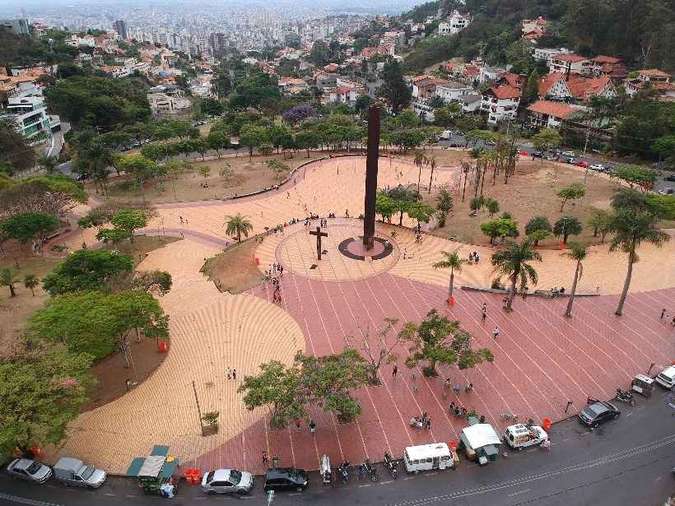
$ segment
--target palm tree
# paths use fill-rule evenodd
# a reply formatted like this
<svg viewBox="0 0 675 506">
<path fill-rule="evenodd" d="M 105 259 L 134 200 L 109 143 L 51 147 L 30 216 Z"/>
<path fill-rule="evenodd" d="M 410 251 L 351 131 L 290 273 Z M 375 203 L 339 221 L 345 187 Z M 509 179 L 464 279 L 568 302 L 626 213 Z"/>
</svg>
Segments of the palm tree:
<svg viewBox="0 0 675 506">
<path fill-rule="evenodd" d="M 33 274 L 27 274 L 24 278 L 24 286 L 29 289 L 30 289 L 33 296 L 35 296 L 35 294 L 34 290 L 39 284 L 39 279 Z"/>
<path fill-rule="evenodd" d="M 426 156 L 421 151 L 417 150 L 414 155 L 414 163 L 417 168 L 418 166 L 418 177 L 417 192 L 420 193 L 421 175 L 421 171 L 422 167 L 426 161 Z"/>
<path fill-rule="evenodd" d="M 9 268 L 0 269 L 0 286 L 8 286 L 10 293 L 10 297 L 15 297 L 16 295 L 14 284 L 18 281 L 17 276 L 15 271 Z"/>
<path fill-rule="evenodd" d="M 461 272 L 462 267 L 467 261 L 461 258 L 458 249 L 451 253 L 444 251 L 441 252 L 444 259 L 431 265 L 435 269 L 450 269 L 449 290 L 449 298 L 452 298 L 454 286 L 454 271 Z"/>
<path fill-rule="evenodd" d="M 245 237 L 248 237 L 249 233 L 253 228 L 253 226 L 246 216 L 239 214 L 239 213 L 233 216 L 226 216 L 226 233 L 231 236 L 236 235 L 237 237 L 237 241 L 241 243 L 241 237 L 242 233 Z"/>
<path fill-rule="evenodd" d="M 505 243 L 504 247 L 493 254 L 491 258 L 491 263 L 495 268 L 495 272 L 508 277 L 511 282 L 510 293 L 508 294 L 507 303 L 504 309 L 511 310 L 513 300 L 516 293 L 516 285 L 519 280 L 521 289 L 525 289 L 529 279 L 535 286 L 538 280 L 538 275 L 536 271 L 528 262 L 533 260 L 542 261 L 541 255 L 533 249 L 529 239 L 525 239 L 520 243 L 509 241 Z"/>
<path fill-rule="evenodd" d="M 608 228 L 613 235 L 609 251 L 615 251 L 619 249 L 628 254 L 628 263 L 627 272 L 623 288 L 615 314 L 621 316 L 631 281 L 633 266 L 638 260 L 637 249 L 643 241 L 649 242 L 659 247 L 670 238 L 667 234 L 655 227 L 658 219 L 652 212 L 631 208 L 618 208 L 610 221 Z"/>
<path fill-rule="evenodd" d="M 430 178 L 428 190 L 428 193 L 431 193 L 434 171 L 437 166 L 437 162 L 434 156 L 431 156 L 427 158 L 427 162 L 429 165 L 431 170 L 430 174 Z"/>
<path fill-rule="evenodd" d="M 583 261 L 587 255 L 587 249 L 583 244 L 576 242 L 571 242 L 569 245 L 569 252 L 565 253 L 565 255 L 576 262 L 576 266 L 571 290 L 566 310 L 563 316 L 571 317 L 572 309 L 578 281 L 580 280 L 583 274 Z"/>
</svg>

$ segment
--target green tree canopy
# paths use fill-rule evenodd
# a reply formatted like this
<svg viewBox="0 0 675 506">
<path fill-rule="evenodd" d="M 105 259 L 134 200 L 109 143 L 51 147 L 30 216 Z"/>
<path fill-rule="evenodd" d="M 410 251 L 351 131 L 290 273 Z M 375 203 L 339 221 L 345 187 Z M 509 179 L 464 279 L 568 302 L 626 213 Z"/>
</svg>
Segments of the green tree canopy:
<svg viewBox="0 0 675 506">
<path fill-rule="evenodd" d="M 84 249 L 76 251 L 69 256 L 43 279 L 43 287 L 51 296 L 72 292 L 95 290 L 102 290 L 119 275 L 130 274 L 133 270 L 133 262 L 131 258 L 113 251 L 103 249 L 93 250 Z"/>
<path fill-rule="evenodd" d="M 612 173 L 612 176 L 627 182 L 631 188 L 636 186 L 645 191 L 652 189 L 657 177 L 657 175 L 655 171 L 636 165 L 623 164 L 616 167 Z"/>
<path fill-rule="evenodd" d="M 396 61 L 385 63 L 382 75 L 383 85 L 378 89 L 377 94 L 385 100 L 395 115 L 409 104 L 412 97 L 412 91 L 404 81 L 400 64 Z"/>
<path fill-rule="evenodd" d="M 25 451 L 35 445 L 56 444 L 63 438 L 67 424 L 79 414 L 80 407 L 87 401 L 87 392 L 93 381 L 88 371 L 92 361 L 91 355 L 69 353 L 63 345 L 52 343 L 45 345 L 34 343 L 31 348 L 10 358 L 0 361 L 0 444 L 0 452 L 7 457 L 16 448 Z"/>
<path fill-rule="evenodd" d="M 552 234 L 552 227 L 548 219 L 543 216 L 535 216 L 529 220 L 525 227 L 525 234 L 532 240 L 535 247 L 537 246 L 539 241 L 546 238 Z"/>
<path fill-rule="evenodd" d="M 518 228 L 518 223 L 512 218 L 508 216 L 503 216 L 501 217 L 481 224 L 480 227 L 483 233 L 490 238 L 490 244 L 494 244 L 494 240 L 498 238 L 517 237 L 519 233 Z"/>
<path fill-rule="evenodd" d="M 491 262 L 496 273 L 500 276 L 506 276 L 510 281 L 510 289 L 507 300 L 506 309 L 511 310 L 513 301 L 518 287 L 522 290 L 526 289 L 528 285 L 528 281 L 535 285 L 538 283 L 538 275 L 535 269 L 529 263 L 533 261 L 542 261 L 541 255 L 533 249 L 529 239 L 526 239 L 521 242 L 509 241 L 498 251 L 493 254 L 491 258 Z"/>
<path fill-rule="evenodd" d="M 411 344 L 411 354 L 406 360 L 406 366 L 415 367 L 418 363 L 423 362 L 427 364 L 422 371 L 427 376 L 436 376 L 438 373 L 436 368 L 438 364 L 450 365 L 457 364 L 460 369 L 471 368 L 484 361 L 493 361 L 493 355 L 489 349 L 483 348 L 474 350 L 471 346 L 472 337 L 469 333 L 461 328 L 459 321 L 451 321 L 446 316 L 442 316 L 433 308 L 419 325 L 411 322 L 406 323 L 401 331 L 402 336 Z"/>
<path fill-rule="evenodd" d="M 560 212 L 563 212 L 566 203 L 571 200 L 576 200 L 581 198 L 585 195 L 586 191 L 586 187 L 580 183 L 573 183 L 569 185 L 558 190 L 556 194 L 561 200 L 561 205 Z"/>
<path fill-rule="evenodd" d="M 48 341 L 64 343 L 74 353 L 89 353 L 96 359 L 103 358 L 119 348 L 128 351 L 128 333 L 133 330 L 140 332 L 149 337 L 163 337 L 168 335 L 167 318 L 157 301 L 149 294 L 143 291 L 130 290 L 111 294 L 94 291 L 82 292 L 60 295 L 49 300 L 45 307 L 35 312 L 30 319 L 28 329 L 30 336 Z"/>
<path fill-rule="evenodd" d="M 581 222 L 576 217 L 570 216 L 563 216 L 556 221 L 553 227 L 553 232 L 556 237 L 563 237 L 563 243 L 566 244 L 569 236 L 572 235 L 577 235 L 581 233 L 583 229 Z"/>
<path fill-rule="evenodd" d="M 9 217 L 0 222 L 0 229 L 9 238 L 14 239 L 24 244 L 32 240 L 38 240 L 41 244 L 45 241 L 47 236 L 58 228 L 59 222 L 57 218 L 50 214 L 31 212 L 27 212 Z"/>
</svg>

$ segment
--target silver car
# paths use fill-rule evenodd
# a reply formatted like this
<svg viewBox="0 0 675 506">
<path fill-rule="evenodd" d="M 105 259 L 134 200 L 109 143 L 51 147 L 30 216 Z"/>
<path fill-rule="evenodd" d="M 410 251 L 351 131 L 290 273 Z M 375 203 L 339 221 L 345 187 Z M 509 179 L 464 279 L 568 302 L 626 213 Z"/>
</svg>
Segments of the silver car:
<svg viewBox="0 0 675 506">
<path fill-rule="evenodd" d="M 252 474 L 248 472 L 231 469 L 218 469 L 204 474 L 201 485 L 202 489 L 207 493 L 234 493 L 242 495 L 250 493 L 254 485 L 254 478 Z"/>
<path fill-rule="evenodd" d="M 52 469 L 48 466 L 39 462 L 29 459 L 22 458 L 13 460 L 7 467 L 7 471 L 10 475 L 33 482 L 42 484 L 48 480 L 52 475 Z"/>
</svg>

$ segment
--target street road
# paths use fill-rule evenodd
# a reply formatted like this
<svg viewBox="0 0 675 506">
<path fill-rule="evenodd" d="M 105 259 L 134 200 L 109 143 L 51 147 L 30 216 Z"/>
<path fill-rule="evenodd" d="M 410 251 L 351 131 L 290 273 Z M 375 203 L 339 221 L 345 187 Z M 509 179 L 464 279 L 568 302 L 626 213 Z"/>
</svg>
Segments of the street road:
<svg viewBox="0 0 675 506">
<path fill-rule="evenodd" d="M 658 388 L 650 400 L 639 397 L 634 409 L 620 403 L 621 417 L 591 432 L 572 419 L 556 424 L 551 432 L 552 447 L 550 451 L 539 448 L 509 454 L 484 467 L 465 461 L 460 462 L 457 470 L 425 473 L 409 476 L 404 473 L 395 481 L 378 465 L 380 481 L 376 483 L 356 480 L 334 488 L 322 486 L 317 475 L 312 475 L 309 489 L 303 493 L 277 493 L 273 505 L 293 505 L 297 504 L 419 506 L 449 504 L 467 506 L 519 505 L 612 506 L 661 506 L 668 496 L 675 493 L 675 477 L 671 470 L 675 465 L 675 411 L 666 405 L 666 393 Z M 64 506 L 157 505 L 163 498 L 143 496 L 133 481 L 122 478 L 112 478 L 98 491 L 66 488 L 53 481 L 41 486 L 18 481 L 3 474 L 0 478 L 0 505 Z M 262 488 L 262 480 L 258 479 L 252 495 L 243 498 L 206 496 L 196 487 L 182 486 L 177 497 L 171 501 L 173 505 L 232 504 L 241 501 L 257 504 L 267 504 Z"/>
</svg>

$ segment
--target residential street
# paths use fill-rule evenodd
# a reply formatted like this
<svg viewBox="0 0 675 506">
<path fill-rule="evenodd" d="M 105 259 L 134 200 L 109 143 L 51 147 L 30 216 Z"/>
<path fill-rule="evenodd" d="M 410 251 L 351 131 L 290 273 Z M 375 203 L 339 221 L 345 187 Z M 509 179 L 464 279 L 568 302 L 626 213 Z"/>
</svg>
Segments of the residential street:
<svg viewBox="0 0 675 506">
<path fill-rule="evenodd" d="M 636 407 L 618 404 L 623 413 L 620 418 L 592 432 L 585 429 L 574 419 L 557 424 L 551 432 L 552 447 L 550 451 L 536 448 L 503 457 L 483 468 L 462 460 L 457 470 L 408 476 L 404 473 L 394 482 L 379 465 L 379 483 L 359 482 L 353 477 L 351 484 L 327 488 L 321 485 L 318 476 L 312 475 L 310 488 L 305 493 L 277 494 L 273 504 L 301 504 L 423 506 L 434 504 L 477 505 L 608 505 L 661 505 L 667 496 L 675 493 L 675 477 L 671 470 L 675 464 L 675 411 L 665 403 L 669 394 L 658 388 L 650 400 L 639 397 Z M 18 481 L 3 474 L 0 478 L 0 505 L 27 504 L 37 506 L 60 505 L 66 506 L 113 505 L 123 504 L 134 505 L 157 504 L 160 498 L 143 496 L 132 481 L 122 478 L 112 478 L 98 491 L 65 488 L 53 481 L 42 487 Z M 171 501 L 176 505 L 209 504 L 229 504 L 242 499 L 257 504 L 267 503 L 261 487 L 263 481 L 259 479 L 253 494 L 245 498 L 204 496 L 198 487 L 182 486 L 178 496 Z"/>
</svg>

